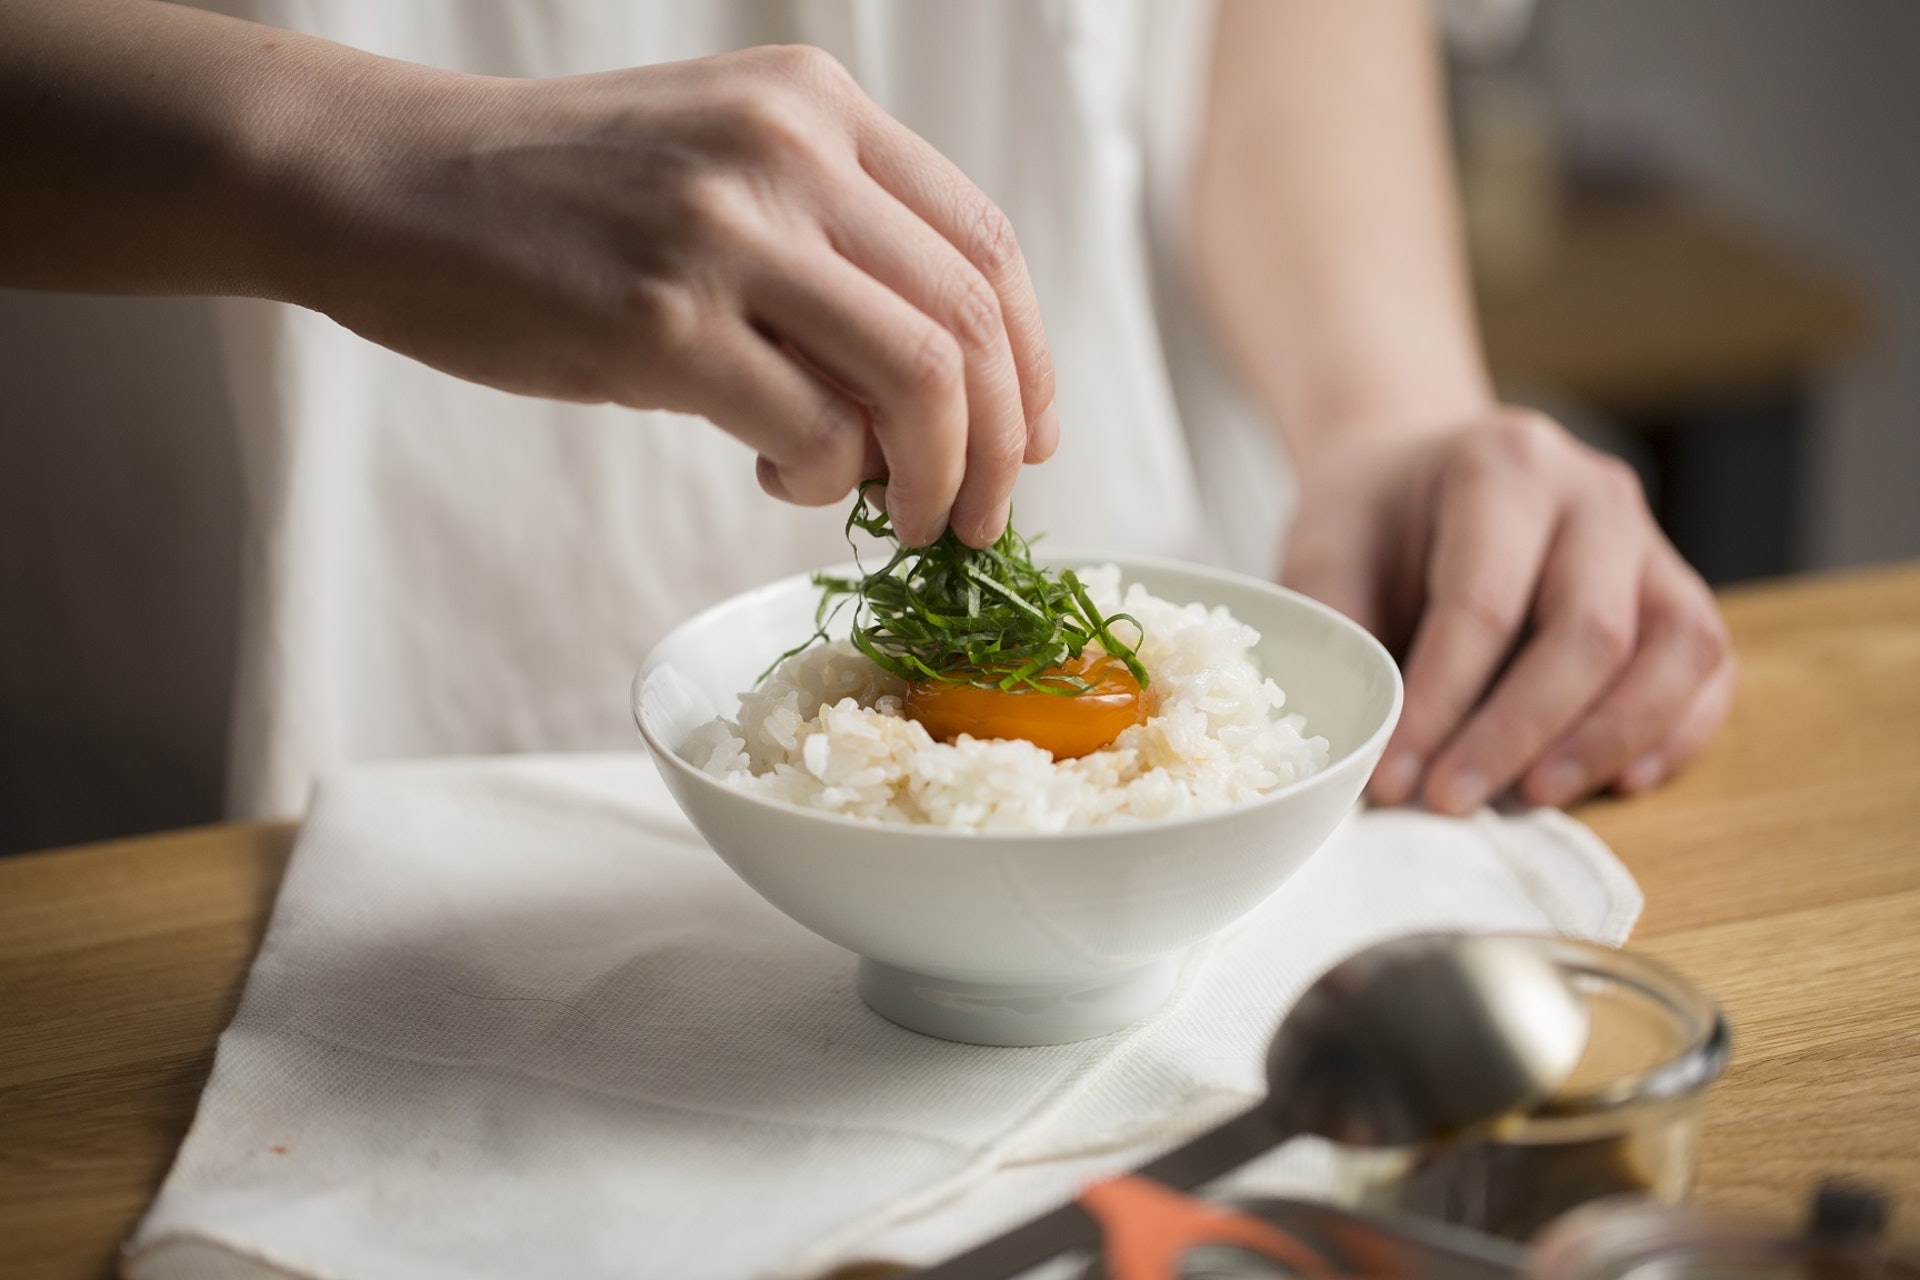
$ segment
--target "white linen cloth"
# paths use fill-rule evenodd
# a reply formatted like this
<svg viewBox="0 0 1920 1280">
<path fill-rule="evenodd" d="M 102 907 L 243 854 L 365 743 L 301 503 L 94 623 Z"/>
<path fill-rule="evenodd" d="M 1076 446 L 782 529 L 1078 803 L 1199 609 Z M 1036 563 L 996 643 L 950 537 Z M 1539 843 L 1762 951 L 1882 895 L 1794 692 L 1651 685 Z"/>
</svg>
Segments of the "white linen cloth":
<svg viewBox="0 0 1920 1280">
<path fill-rule="evenodd" d="M 611 749 L 631 742 L 623 692 L 634 665 L 662 634 L 695 611 L 774 577 L 844 560 L 843 509 L 800 510 L 762 495 L 747 448 L 697 417 L 528 400 L 462 382 L 369 343 L 319 314 L 271 302 L 223 302 L 220 327 L 240 437 L 249 515 L 229 801 L 240 817 L 302 812 L 313 777 L 353 762 L 416 756 Z M 702 0 L 200 0 L 225 10 L 409 61 L 498 76 L 555 77 L 702 56 L 766 42 L 809 42 L 837 56 L 882 107 L 946 154 L 1008 214 L 1024 249 L 1054 356 L 1063 439 L 1055 458 L 1024 473 L 1013 499 L 1020 527 L 1062 546 L 1207 560 L 1263 576 L 1275 568 L 1285 483 L 1269 425 L 1218 386 L 1226 376 L 1187 312 L 1155 295 L 1178 290 L 1172 247 L 1204 76 L 1211 6 L 1195 0 Z"/>
<path fill-rule="evenodd" d="M 1401 811 L 1360 814 L 1272 899 L 1188 961 L 1175 1000 L 1158 1019 L 1090 1043 L 1034 1049 L 975 1048 L 924 1037 L 884 1022 L 856 997 L 854 957 L 787 920 L 734 877 L 685 822 L 644 755 L 403 763 L 355 769 L 324 782 L 301 836 L 241 1004 L 174 1169 L 128 1247 L 124 1273 L 135 1280 L 279 1276 L 354 1279 L 806 1276 L 855 1256 L 931 1261 L 1067 1197 L 1084 1178 L 1125 1167 L 1262 1095 L 1262 1050 L 1285 1007 L 1329 963 L 1375 940 L 1425 929 L 1555 931 L 1614 944 L 1626 938 L 1641 904 L 1636 885 L 1595 836 L 1555 811 L 1460 821 Z M 1278 1186 L 1299 1191 L 1324 1178 L 1310 1151 L 1278 1166 Z"/>
</svg>

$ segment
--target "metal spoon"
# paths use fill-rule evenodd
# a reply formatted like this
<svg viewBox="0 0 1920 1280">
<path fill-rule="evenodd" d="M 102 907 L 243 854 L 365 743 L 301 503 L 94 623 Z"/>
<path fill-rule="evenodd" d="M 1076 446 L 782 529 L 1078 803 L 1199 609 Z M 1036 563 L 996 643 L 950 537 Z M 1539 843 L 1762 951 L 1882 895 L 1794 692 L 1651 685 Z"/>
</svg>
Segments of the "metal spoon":
<svg viewBox="0 0 1920 1280">
<path fill-rule="evenodd" d="M 1541 1102 L 1563 1083 L 1583 1054 L 1589 1030 L 1587 1008 L 1558 965 L 1532 939 L 1518 935 L 1430 934 L 1397 939 L 1362 951 L 1327 971 L 1307 990 L 1280 1024 L 1266 1057 L 1269 1095 L 1262 1103 L 1151 1162 L 1136 1172 L 1180 1191 L 1207 1182 L 1296 1136 L 1310 1133 L 1351 1145 L 1404 1146 L 1456 1136 Z M 1099 1231 L 1093 1219 L 1074 1202 L 919 1274 L 920 1280 L 979 1280 L 1016 1275 L 1068 1249 L 1098 1245 Z"/>
</svg>

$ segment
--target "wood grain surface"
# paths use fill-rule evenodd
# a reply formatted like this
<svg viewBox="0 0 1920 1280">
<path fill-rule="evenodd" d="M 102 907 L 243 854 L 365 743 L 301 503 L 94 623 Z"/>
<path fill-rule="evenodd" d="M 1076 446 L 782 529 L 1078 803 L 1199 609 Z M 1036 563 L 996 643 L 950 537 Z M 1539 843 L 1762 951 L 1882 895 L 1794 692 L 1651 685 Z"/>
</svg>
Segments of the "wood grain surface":
<svg viewBox="0 0 1920 1280">
<path fill-rule="evenodd" d="M 1732 591 L 1722 597 L 1741 660 L 1740 695 L 1719 740 L 1691 771 L 1653 796 L 1585 805 L 1577 814 L 1607 840 L 1640 880 L 1649 904 L 1630 946 L 1670 963 L 1718 998 L 1734 1026 L 1732 1066 L 1709 1098 L 1697 1195 L 1703 1202 L 1778 1216 L 1795 1216 L 1818 1175 L 1846 1173 L 1884 1185 L 1900 1197 L 1896 1227 L 1911 1235 L 1920 1227 L 1920 568 L 1908 567 Z"/>
<path fill-rule="evenodd" d="M 1726 731 L 1685 777 L 1649 797 L 1592 803 L 1578 810 L 1641 878 L 1649 904 L 1632 946 L 1670 962 L 1721 1000 L 1736 1027 L 1733 1065 L 1709 1101 L 1698 1192 L 1705 1203 L 1792 1217 L 1818 1175 L 1843 1171 L 1884 1184 L 1905 1202 L 1895 1225 L 1912 1232 L 1920 1178 L 1920 565 L 1742 589 L 1723 597 L 1743 663 L 1741 692 Z M 0 1275 L 12 1280 L 93 1280 L 114 1274 L 118 1246 L 153 1193 L 188 1125 L 220 1029 L 230 1017 L 292 843 L 292 828 L 242 824 L 0 860 Z"/>
<path fill-rule="evenodd" d="M 0 1277 L 16 1280 L 113 1276 L 120 1243 L 150 1200 L 188 1127 L 220 1031 L 231 1017 L 293 842 L 293 827 L 248 825 L 206 828 L 0 860 Z"/>
</svg>

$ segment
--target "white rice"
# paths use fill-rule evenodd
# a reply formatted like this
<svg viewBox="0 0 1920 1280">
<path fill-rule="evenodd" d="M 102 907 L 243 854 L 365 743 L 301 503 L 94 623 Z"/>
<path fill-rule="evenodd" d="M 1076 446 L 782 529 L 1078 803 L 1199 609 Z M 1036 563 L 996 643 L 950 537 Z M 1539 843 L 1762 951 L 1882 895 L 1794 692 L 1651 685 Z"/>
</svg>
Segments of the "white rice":
<svg viewBox="0 0 1920 1280">
<path fill-rule="evenodd" d="M 1110 747 L 1065 762 L 1025 740 L 980 740 L 963 735 L 953 745 L 939 742 L 901 712 L 906 683 L 880 669 L 845 640 L 816 646 L 782 663 L 758 688 L 744 694 L 735 720 L 717 719 L 692 733 L 679 749 L 682 757 L 728 784 L 767 798 L 860 819 L 982 831 L 1050 832 L 1206 812 L 1250 800 L 1324 769 L 1329 753 L 1325 738 L 1303 736 L 1304 717 L 1283 713 L 1283 690 L 1260 672 L 1250 654 L 1259 634 L 1221 607 L 1171 604 L 1132 584 L 1121 598 L 1119 570 L 1110 564 L 1081 571 L 1083 581 L 1102 612 L 1124 611 L 1138 617 L 1146 633 L 1137 653 L 1150 675 L 1151 715 L 1145 724 L 1127 728 Z"/>
</svg>

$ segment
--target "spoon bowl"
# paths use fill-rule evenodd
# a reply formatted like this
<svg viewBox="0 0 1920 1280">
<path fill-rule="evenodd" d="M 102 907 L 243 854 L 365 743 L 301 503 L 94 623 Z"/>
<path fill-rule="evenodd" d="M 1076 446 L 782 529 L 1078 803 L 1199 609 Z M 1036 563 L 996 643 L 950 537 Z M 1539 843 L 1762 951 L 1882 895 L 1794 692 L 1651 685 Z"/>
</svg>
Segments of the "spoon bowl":
<svg viewBox="0 0 1920 1280">
<path fill-rule="evenodd" d="M 1268 1101 L 1279 1127 L 1352 1145 L 1403 1146 L 1440 1139 L 1542 1101 L 1572 1073 L 1587 1045 L 1588 1011 L 1562 970 L 1534 939 L 1525 936 L 1431 934 L 1397 939 L 1365 950 L 1329 970 L 1297 1001 L 1274 1036 L 1267 1059 Z"/>
</svg>

